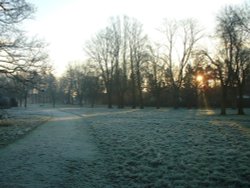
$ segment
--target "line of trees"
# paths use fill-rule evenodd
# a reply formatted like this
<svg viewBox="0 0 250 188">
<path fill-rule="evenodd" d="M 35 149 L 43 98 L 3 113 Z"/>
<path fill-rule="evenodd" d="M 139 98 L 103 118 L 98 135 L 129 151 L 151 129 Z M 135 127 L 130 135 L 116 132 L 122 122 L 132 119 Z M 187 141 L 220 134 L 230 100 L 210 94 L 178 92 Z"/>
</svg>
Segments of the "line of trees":
<svg viewBox="0 0 250 188">
<path fill-rule="evenodd" d="M 85 44 L 85 51 L 89 58 L 87 62 L 81 64 L 69 66 L 66 72 L 60 81 L 61 95 L 65 102 L 69 103 L 73 103 L 77 101 L 81 106 L 84 102 L 91 101 L 92 107 L 95 102 L 107 103 L 109 108 L 112 108 L 114 104 L 121 108 L 128 104 L 133 108 L 139 107 L 143 109 L 145 105 L 156 106 L 158 109 L 161 106 L 173 106 L 175 109 L 181 106 L 192 107 L 204 107 L 221 105 L 221 114 L 226 114 L 226 109 L 229 105 L 238 109 L 238 114 L 244 114 L 244 94 L 250 94 L 248 90 L 250 81 L 250 35 L 250 10 L 247 4 L 235 6 L 227 6 L 218 13 L 217 20 L 216 30 L 211 40 L 216 41 L 216 45 L 206 47 L 202 44 L 204 37 L 203 31 L 195 20 L 191 19 L 182 20 L 178 21 L 174 20 L 165 20 L 163 26 L 159 31 L 162 37 L 161 41 L 157 43 L 149 40 L 148 36 L 144 33 L 143 26 L 138 20 L 126 16 L 122 17 L 112 17 L 107 27 L 100 31 L 91 39 Z M 217 96 L 221 96 L 220 100 Z"/>
<path fill-rule="evenodd" d="M 107 104 L 110 109 L 116 104 L 120 109 L 126 106 L 143 108 L 147 106 L 154 106 L 158 109 L 162 106 L 171 106 L 175 108 L 184 107 L 214 107 L 221 106 L 221 114 L 226 114 L 226 108 L 230 106 L 238 109 L 238 114 L 244 114 L 243 108 L 246 103 L 244 96 L 250 95 L 250 48 L 249 44 L 250 40 L 250 9 L 248 4 L 233 6 L 227 6 L 218 13 L 215 33 L 210 40 L 214 41 L 214 45 L 203 46 L 205 36 L 199 24 L 194 19 L 178 20 L 165 20 L 159 31 L 161 38 L 160 42 L 152 42 L 143 30 L 143 26 L 137 19 L 126 16 L 111 18 L 109 24 L 86 43 L 84 50 L 88 57 L 87 61 L 69 65 L 64 75 L 58 81 L 54 76 L 48 63 L 48 57 L 45 50 L 46 45 L 43 41 L 26 37 L 25 32 L 20 29 L 20 25 L 34 13 L 34 7 L 24 0 L 0 0 L 0 95 L 18 98 L 21 104 L 27 105 L 28 96 L 32 96 L 33 101 L 42 102 L 52 102 L 55 107 L 56 100 L 69 104 L 90 104 L 93 108 L 94 104 Z"/>
</svg>

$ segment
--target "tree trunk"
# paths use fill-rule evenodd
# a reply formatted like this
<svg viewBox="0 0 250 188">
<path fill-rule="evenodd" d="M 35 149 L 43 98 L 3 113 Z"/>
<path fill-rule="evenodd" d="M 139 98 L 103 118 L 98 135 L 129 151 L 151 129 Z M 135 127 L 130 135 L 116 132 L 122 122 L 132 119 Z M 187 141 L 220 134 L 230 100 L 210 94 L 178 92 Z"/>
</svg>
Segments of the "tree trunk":
<svg viewBox="0 0 250 188">
<path fill-rule="evenodd" d="M 143 109 L 144 107 L 143 95 L 142 90 L 142 85 L 141 81 L 142 83 L 141 76 L 140 67 L 140 63 L 138 62 L 137 61 L 136 68 L 137 84 L 137 88 L 139 93 L 139 97 L 140 109 Z"/>
<path fill-rule="evenodd" d="M 238 97 L 239 95 L 238 100 L 238 115 L 244 115 L 245 113 L 244 114 L 243 103 L 243 88 L 242 84 L 238 84 Z"/>
<path fill-rule="evenodd" d="M 25 93 L 24 102 L 24 107 L 27 108 L 27 93 Z"/>
<path fill-rule="evenodd" d="M 124 108 L 124 92 L 122 87 L 123 87 L 121 83 L 117 83 L 116 85 L 117 89 L 117 96 L 118 108 Z"/>
<path fill-rule="evenodd" d="M 132 83 L 132 108 L 135 109 L 136 107 L 136 94 L 135 79 L 134 73 L 133 70 L 131 74 L 133 75 L 131 75 Z"/>
<path fill-rule="evenodd" d="M 132 89 L 132 108 L 135 109 L 137 105 L 136 104 L 136 91 L 134 87 Z"/>
<path fill-rule="evenodd" d="M 56 100 L 55 96 L 52 97 L 52 102 L 53 108 L 55 108 Z"/>
<path fill-rule="evenodd" d="M 122 90 L 120 90 L 118 96 L 118 108 L 120 108 L 120 109 L 124 108 L 124 94 Z"/>
<path fill-rule="evenodd" d="M 138 75 L 137 74 L 138 78 L 137 80 L 138 84 L 137 82 L 138 87 L 139 97 L 140 109 L 144 109 L 143 92 L 142 94 L 142 90 L 141 83 L 140 73 L 137 73 Z"/>
<path fill-rule="evenodd" d="M 125 106 L 125 97 L 127 89 L 127 77 L 125 72 L 122 78 L 121 94 L 121 108 L 124 108 Z M 124 70 L 126 73 L 126 66 L 124 66 Z"/>
<path fill-rule="evenodd" d="M 112 108 L 112 97 L 111 93 L 108 93 L 108 108 Z"/>
<path fill-rule="evenodd" d="M 71 95 L 69 90 L 67 94 L 67 99 L 66 103 L 69 104 L 71 104 Z"/>
<path fill-rule="evenodd" d="M 177 109 L 179 108 L 180 104 L 179 97 L 180 99 L 180 91 L 178 87 L 175 87 L 174 90 L 174 97 L 173 95 L 174 99 L 174 108 Z"/>
<path fill-rule="evenodd" d="M 81 108 L 83 105 L 83 95 L 81 93 L 79 96 L 79 104 Z"/>
<path fill-rule="evenodd" d="M 22 107 L 23 105 L 23 100 L 21 96 L 19 99 L 19 106 Z"/>
<path fill-rule="evenodd" d="M 113 107 L 113 103 L 112 99 L 113 95 L 112 85 L 112 81 L 110 80 L 105 83 L 107 92 L 108 102 L 108 108 L 112 108 Z"/>
<path fill-rule="evenodd" d="M 226 105 L 227 91 L 227 86 L 223 86 L 225 85 L 221 86 L 221 90 L 222 94 L 221 95 L 221 113 L 220 114 L 222 115 L 226 115 Z"/>
<path fill-rule="evenodd" d="M 160 109 L 160 89 L 158 86 L 156 89 L 156 109 Z"/>
<path fill-rule="evenodd" d="M 121 108 L 124 108 L 124 92 L 122 92 L 121 95 Z"/>
<path fill-rule="evenodd" d="M 144 107 L 143 94 L 141 88 L 139 91 L 139 97 L 140 105 L 140 109 L 144 109 Z"/>
<path fill-rule="evenodd" d="M 112 108 L 112 92 L 110 88 L 109 88 L 107 92 L 108 98 L 108 108 Z"/>
</svg>

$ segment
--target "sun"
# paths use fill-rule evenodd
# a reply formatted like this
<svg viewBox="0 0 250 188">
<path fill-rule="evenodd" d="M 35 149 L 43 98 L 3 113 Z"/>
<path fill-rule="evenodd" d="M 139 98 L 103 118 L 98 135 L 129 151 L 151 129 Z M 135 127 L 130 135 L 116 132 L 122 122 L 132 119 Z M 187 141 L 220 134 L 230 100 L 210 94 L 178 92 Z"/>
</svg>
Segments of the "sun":
<svg viewBox="0 0 250 188">
<path fill-rule="evenodd" d="M 203 76 L 202 75 L 198 75 L 197 74 L 196 79 L 198 82 L 202 82 L 203 80 Z"/>
</svg>

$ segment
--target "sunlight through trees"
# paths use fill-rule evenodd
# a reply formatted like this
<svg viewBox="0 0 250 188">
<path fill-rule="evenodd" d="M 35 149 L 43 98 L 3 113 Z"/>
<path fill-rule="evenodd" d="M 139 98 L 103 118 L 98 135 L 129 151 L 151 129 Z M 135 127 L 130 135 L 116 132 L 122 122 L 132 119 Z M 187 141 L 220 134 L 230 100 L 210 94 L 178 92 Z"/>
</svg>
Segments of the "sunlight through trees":
<svg viewBox="0 0 250 188">
<path fill-rule="evenodd" d="M 84 44 L 84 51 L 88 59 L 69 64 L 61 78 L 57 78 L 53 75 L 51 67 L 48 63 L 48 56 L 46 50 L 46 43 L 38 39 L 27 38 L 24 32 L 19 29 L 20 24 L 34 13 L 34 7 L 24 0 L 20 1 L 9 0 L 0 2 L 0 71 L 1 75 L 0 80 L 2 91 L 0 92 L 1 96 L 8 95 L 24 102 L 25 106 L 29 97 L 34 103 L 39 101 L 50 102 L 55 106 L 56 101 L 60 103 L 86 105 L 107 104 L 110 109 L 116 104 L 119 109 L 127 106 L 143 108 L 147 106 L 154 106 L 158 109 L 162 106 L 197 108 L 221 107 L 221 114 L 226 114 L 226 107 L 238 108 L 238 114 L 244 114 L 243 108 L 249 104 L 250 91 L 246 88 L 249 86 L 250 58 L 249 39 L 250 35 L 250 19 L 249 15 L 250 9 L 247 3 L 233 6 L 229 5 L 217 13 L 217 20 L 214 33 L 210 33 L 209 38 L 195 19 L 178 20 L 166 18 L 158 30 L 161 40 L 157 41 L 152 40 L 145 32 L 142 23 L 137 19 L 127 16 L 117 16 L 111 18 L 106 26 L 95 34 Z M 205 43 L 208 39 L 216 45 L 210 46 Z M 13 87 L 19 90 L 12 96 Z M 204 102 L 200 102 L 199 98 L 201 94 Z"/>
</svg>

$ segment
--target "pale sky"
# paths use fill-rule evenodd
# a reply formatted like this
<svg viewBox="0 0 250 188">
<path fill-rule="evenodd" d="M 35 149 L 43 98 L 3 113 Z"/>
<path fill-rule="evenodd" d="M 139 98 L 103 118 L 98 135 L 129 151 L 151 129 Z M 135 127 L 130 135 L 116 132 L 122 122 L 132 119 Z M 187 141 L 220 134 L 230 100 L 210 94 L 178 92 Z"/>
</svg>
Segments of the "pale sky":
<svg viewBox="0 0 250 188">
<path fill-rule="evenodd" d="M 203 27 L 211 28 L 214 24 L 216 15 L 222 6 L 229 4 L 235 4 L 242 3 L 244 0 L 159 0 L 26 0 L 36 6 L 37 10 L 33 20 L 26 21 L 25 27 L 31 35 L 36 35 L 40 38 L 44 39 L 49 45 L 48 49 L 51 61 L 54 65 L 56 71 L 55 73 L 59 75 L 63 73 L 67 64 L 74 61 L 83 61 L 86 57 L 83 48 L 86 41 L 90 39 L 94 34 L 107 25 L 108 21 L 111 16 L 124 15 L 137 18 L 144 26 L 145 31 L 149 36 L 156 35 L 156 28 L 160 28 L 164 18 L 175 19 L 193 18 L 198 20 Z"/>
</svg>

